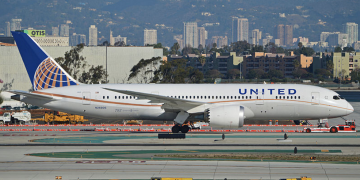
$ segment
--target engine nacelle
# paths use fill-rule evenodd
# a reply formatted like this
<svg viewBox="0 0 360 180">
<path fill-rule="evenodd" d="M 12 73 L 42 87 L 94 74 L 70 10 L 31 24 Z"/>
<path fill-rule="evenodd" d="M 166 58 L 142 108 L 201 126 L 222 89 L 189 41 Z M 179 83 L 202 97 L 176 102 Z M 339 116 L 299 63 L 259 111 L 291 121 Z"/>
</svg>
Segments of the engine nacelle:
<svg viewBox="0 0 360 180">
<path fill-rule="evenodd" d="M 245 117 L 245 111 L 243 106 L 217 106 L 219 107 L 209 108 L 206 113 L 208 117 L 209 125 L 213 127 L 228 128 L 238 128 L 243 126 Z"/>
</svg>

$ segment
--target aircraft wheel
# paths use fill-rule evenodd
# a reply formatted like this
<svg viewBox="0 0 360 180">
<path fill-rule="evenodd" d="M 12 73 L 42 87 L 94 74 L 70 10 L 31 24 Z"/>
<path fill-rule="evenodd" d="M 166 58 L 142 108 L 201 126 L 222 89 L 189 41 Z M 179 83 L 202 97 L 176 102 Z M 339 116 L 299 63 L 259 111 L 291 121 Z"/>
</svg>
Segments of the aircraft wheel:
<svg viewBox="0 0 360 180">
<path fill-rule="evenodd" d="M 180 126 L 176 125 L 172 127 L 172 133 L 178 133 L 180 130 Z"/>
<path fill-rule="evenodd" d="M 338 130 L 334 127 L 331 127 L 330 130 L 331 133 L 336 133 L 337 131 Z"/>
<path fill-rule="evenodd" d="M 181 127 L 181 132 L 183 133 L 187 133 L 189 130 L 190 129 L 189 126 L 186 125 Z"/>
</svg>

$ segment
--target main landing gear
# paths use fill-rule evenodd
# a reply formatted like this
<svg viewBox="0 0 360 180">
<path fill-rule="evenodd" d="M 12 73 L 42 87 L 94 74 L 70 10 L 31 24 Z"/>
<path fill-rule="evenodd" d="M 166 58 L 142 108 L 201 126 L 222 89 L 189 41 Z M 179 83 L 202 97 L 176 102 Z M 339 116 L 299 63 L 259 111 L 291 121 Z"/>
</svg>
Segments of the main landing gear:
<svg viewBox="0 0 360 180">
<path fill-rule="evenodd" d="M 177 124 L 176 125 L 172 127 L 172 133 L 179 133 L 181 131 L 183 133 L 187 133 L 190 129 L 188 125 L 184 125 L 180 126 L 181 125 Z"/>
</svg>

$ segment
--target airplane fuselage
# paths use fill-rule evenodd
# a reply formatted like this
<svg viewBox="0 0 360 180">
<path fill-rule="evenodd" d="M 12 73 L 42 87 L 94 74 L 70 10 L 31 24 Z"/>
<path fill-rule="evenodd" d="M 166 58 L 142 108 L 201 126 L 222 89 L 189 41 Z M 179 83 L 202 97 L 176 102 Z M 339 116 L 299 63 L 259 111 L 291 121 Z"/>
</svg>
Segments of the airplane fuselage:
<svg viewBox="0 0 360 180">
<path fill-rule="evenodd" d="M 204 112 L 207 107 L 215 107 L 221 105 L 233 105 L 246 107 L 250 113 L 245 120 L 296 120 L 303 119 L 307 120 L 314 119 L 329 118 L 343 116 L 352 112 L 353 108 L 346 100 L 334 98 L 339 95 L 333 91 L 319 87 L 307 85 L 285 84 L 99 84 L 97 85 L 83 85 L 54 88 L 33 92 L 33 93 L 51 96 L 56 100 L 52 101 L 29 98 L 24 98 L 22 101 L 43 107 L 60 111 L 102 118 L 113 119 L 161 120 L 161 121 L 174 119 L 179 111 L 175 110 L 164 110 L 161 103 L 153 102 L 149 103 L 149 100 L 143 99 L 103 89 L 103 88 L 122 89 L 152 94 L 198 102 L 202 102 L 206 103 L 203 108 L 199 108 L 199 113 Z"/>
</svg>

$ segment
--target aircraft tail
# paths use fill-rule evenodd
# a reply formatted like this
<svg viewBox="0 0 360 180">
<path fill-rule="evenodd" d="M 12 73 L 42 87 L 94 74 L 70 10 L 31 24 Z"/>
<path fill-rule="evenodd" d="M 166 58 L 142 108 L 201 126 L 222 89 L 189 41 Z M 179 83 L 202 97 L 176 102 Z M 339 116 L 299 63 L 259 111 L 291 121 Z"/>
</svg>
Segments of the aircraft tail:
<svg viewBox="0 0 360 180">
<path fill-rule="evenodd" d="M 76 85 L 80 84 L 67 73 L 64 70 L 61 66 L 40 47 L 31 37 L 26 34 L 22 32 L 15 32 L 11 32 L 17 44 L 20 53 L 27 71 L 32 84 L 35 91 L 38 90 L 47 89 L 57 87 L 62 87 Z"/>
</svg>

